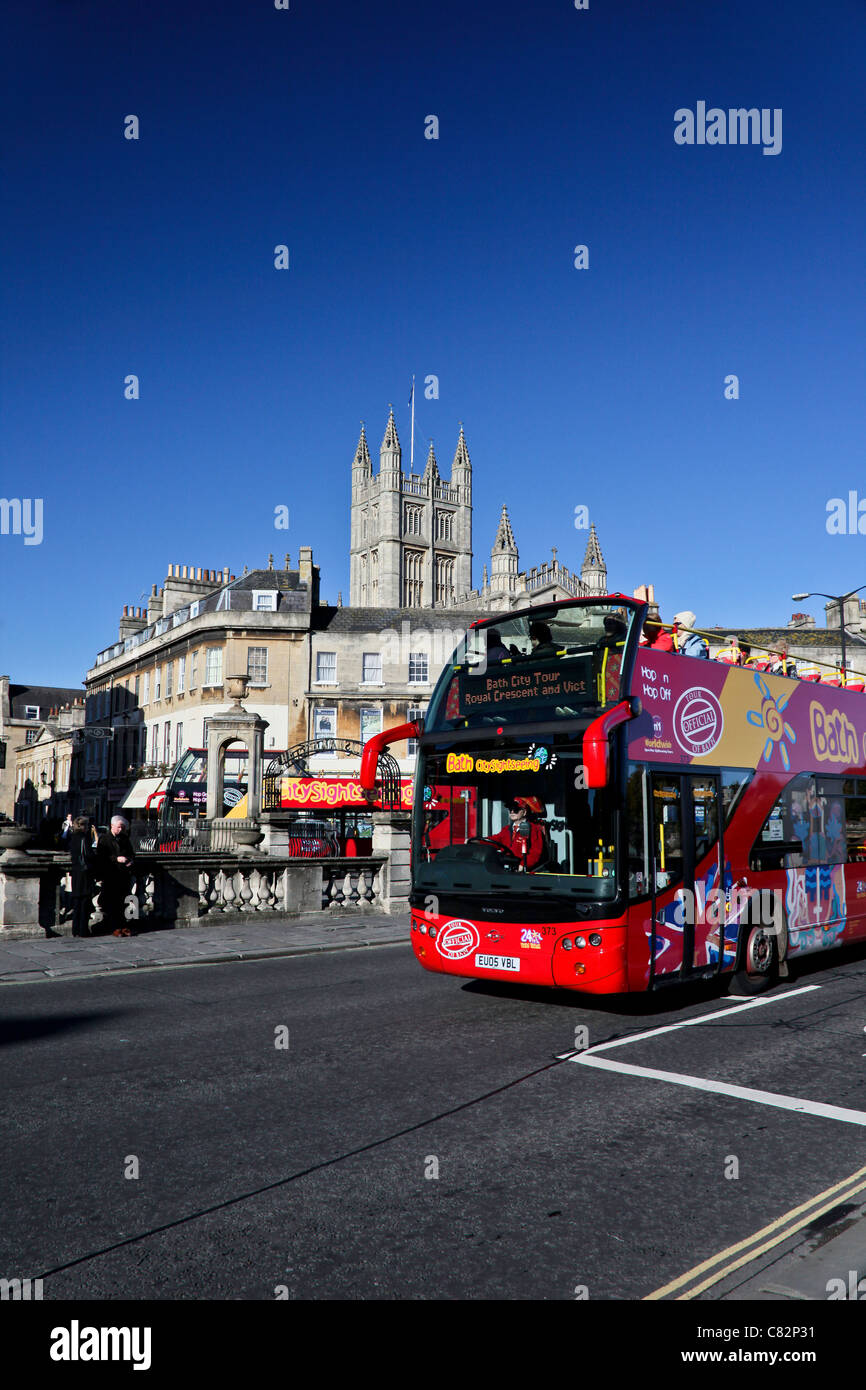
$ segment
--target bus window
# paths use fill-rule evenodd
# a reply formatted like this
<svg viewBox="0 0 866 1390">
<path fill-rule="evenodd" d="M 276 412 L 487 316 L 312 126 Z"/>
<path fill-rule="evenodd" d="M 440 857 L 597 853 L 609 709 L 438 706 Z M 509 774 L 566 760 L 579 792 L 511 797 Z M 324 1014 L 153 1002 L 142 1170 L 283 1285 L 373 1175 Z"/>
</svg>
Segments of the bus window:
<svg viewBox="0 0 866 1390">
<path fill-rule="evenodd" d="M 649 831 L 646 813 L 646 783 L 643 768 L 629 763 L 625 802 L 628 834 L 627 849 L 627 864 L 629 897 L 634 900 L 646 897 L 650 892 L 650 864 Z"/>
<path fill-rule="evenodd" d="M 682 878 L 683 868 L 683 852 L 681 786 L 679 777 L 653 773 L 652 786 L 656 888 L 660 889 L 671 886 Z"/>
<path fill-rule="evenodd" d="M 690 780 L 694 836 L 694 858 L 697 867 L 718 841 L 719 830 L 718 821 L 718 803 L 715 779 L 707 780 L 693 776 Z"/>
<path fill-rule="evenodd" d="M 866 861 L 866 780 L 860 778 L 844 780 L 843 790 L 845 802 L 847 862 L 861 863 Z"/>
<path fill-rule="evenodd" d="M 754 773 L 752 769 L 725 768 L 721 772 L 721 792 L 724 826 L 728 826 L 735 811 L 753 777 Z"/>
<path fill-rule="evenodd" d="M 626 653 L 636 637 L 634 609 L 626 602 L 605 600 L 555 607 L 540 606 L 529 613 L 498 619 L 493 629 L 471 628 L 450 662 L 451 680 L 441 680 L 428 707 L 424 731 L 491 724 L 516 723 L 552 718 L 574 719 L 591 709 L 615 703 L 625 695 L 623 672 Z"/>
<path fill-rule="evenodd" d="M 841 778 L 804 773 L 796 777 L 784 788 L 766 819 L 753 846 L 750 858 L 751 867 L 756 870 L 800 867 L 845 862 L 847 855 L 846 832 L 846 801 Z"/>
<path fill-rule="evenodd" d="M 516 749 L 480 749 L 424 753 L 424 782 L 430 794 L 426 802 L 416 802 L 414 825 L 416 886 L 435 890 L 457 881 L 460 889 L 576 894 L 580 896 L 612 898 L 616 895 L 615 854 L 617 819 L 614 789 L 588 789 L 583 785 L 581 745 L 565 737 Z"/>
</svg>

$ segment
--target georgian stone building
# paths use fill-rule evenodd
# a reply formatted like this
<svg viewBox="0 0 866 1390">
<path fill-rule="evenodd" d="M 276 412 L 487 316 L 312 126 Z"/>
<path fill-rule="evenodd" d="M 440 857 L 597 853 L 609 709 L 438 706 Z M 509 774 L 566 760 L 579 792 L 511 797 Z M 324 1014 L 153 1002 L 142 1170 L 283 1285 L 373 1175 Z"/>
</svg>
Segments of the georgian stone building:
<svg viewBox="0 0 866 1390">
<path fill-rule="evenodd" d="M 52 788 L 59 794 L 68 789 L 69 767 L 64 754 L 53 760 L 49 748 L 53 741 L 50 731 L 58 722 L 58 711 L 83 700 L 83 689 L 48 687 L 11 683 L 8 674 L 0 677 L 0 814 L 31 824 L 31 806 L 41 802 L 44 815 Z M 39 760 L 25 755 L 38 741 L 42 744 Z M 46 785 L 50 790 L 47 798 L 45 792 Z"/>
<path fill-rule="evenodd" d="M 139 813 L 146 806 L 135 784 L 145 778 L 154 792 L 163 784 L 185 748 L 206 746 L 207 721 L 232 705 L 225 687 L 227 677 L 242 673 L 250 679 L 246 708 L 268 720 L 264 750 L 283 749 L 305 737 L 307 711 L 304 696 L 309 670 L 309 635 L 313 613 L 319 606 L 319 573 L 309 547 L 301 547 L 298 568 L 274 569 L 272 555 L 267 568 L 231 575 L 228 568 L 210 570 L 172 564 L 162 586 L 153 585 L 147 610 L 124 607 L 116 643 L 100 651 L 86 677 L 87 717 L 75 778 L 76 806 L 104 823 L 115 809 Z"/>
</svg>

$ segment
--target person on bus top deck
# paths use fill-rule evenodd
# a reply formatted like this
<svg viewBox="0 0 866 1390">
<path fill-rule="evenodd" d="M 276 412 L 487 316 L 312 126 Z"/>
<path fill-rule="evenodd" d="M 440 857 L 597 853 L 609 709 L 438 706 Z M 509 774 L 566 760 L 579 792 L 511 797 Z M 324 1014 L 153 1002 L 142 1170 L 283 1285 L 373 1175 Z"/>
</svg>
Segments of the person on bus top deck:
<svg viewBox="0 0 866 1390">
<path fill-rule="evenodd" d="M 736 635 L 729 635 L 727 639 L 727 645 L 714 654 L 714 660 L 727 664 L 735 665 L 739 666 L 743 664 L 743 655 Z"/>
<path fill-rule="evenodd" d="M 618 698 L 622 660 L 628 626 L 624 618 L 615 612 L 604 615 L 603 622 L 604 632 L 595 645 L 596 658 L 598 663 L 597 680 L 600 703 L 609 703 Z"/>
<path fill-rule="evenodd" d="M 509 815 L 509 824 L 496 834 L 485 838 L 488 842 L 501 843 L 519 859 L 521 871 L 532 871 L 544 857 L 545 849 L 544 834 L 538 825 L 530 821 L 525 803 L 519 797 L 504 803 Z"/>
<path fill-rule="evenodd" d="M 487 631 L 487 662 L 499 662 L 512 656 L 512 651 L 503 642 L 501 634 L 495 627 Z"/>
<path fill-rule="evenodd" d="M 674 629 L 674 648 L 682 655 L 699 658 L 709 658 L 709 649 L 706 640 L 693 630 L 696 622 L 696 615 L 690 611 L 684 611 L 675 615 L 673 619 Z"/>
<path fill-rule="evenodd" d="M 532 646 L 532 655 L 536 657 L 547 657 L 555 654 L 556 650 L 549 626 L 545 623 L 537 621 L 530 623 L 529 635 Z"/>
<path fill-rule="evenodd" d="M 751 645 L 744 641 L 739 644 L 742 657 L 742 665 L 752 670 L 766 670 L 769 664 L 756 654 L 753 655 Z"/>
<path fill-rule="evenodd" d="M 647 646 L 652 649 L 669 652 L 674 650 L 673 634 L 664 628 L 659 618 L 648 618 L 644 620 L 644 635 L 646 641 L 642 640 L 641 645 Z"/>
</svg>

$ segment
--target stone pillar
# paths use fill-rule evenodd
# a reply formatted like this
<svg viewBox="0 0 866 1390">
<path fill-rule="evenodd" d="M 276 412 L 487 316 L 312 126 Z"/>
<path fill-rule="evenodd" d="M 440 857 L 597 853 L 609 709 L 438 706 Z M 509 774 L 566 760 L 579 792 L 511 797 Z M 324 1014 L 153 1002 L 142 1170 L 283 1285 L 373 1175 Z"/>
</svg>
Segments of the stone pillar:
<svg viewBox="0 0 866 1390">
<path fill-rule="evenodd" d="M 382 906 L 387 913 L 401 913 L 408 910 L 408 899 L 410 888 L 410 832 L 411 818 L 407 813 L 382 811 L 373 813 L 373 855 L 383 854 L 388 857 L 382 871 Z"/>
<path fill-rule="evenodd" d="M 0 857 L 0 926 L 4 939 L 22 939 L 45 936 L 45 932 L 40 923 L 40 874 L 35 865 L 18 860 L 6 863 Z"/>
<path fill-rule="evenodd" d="M 245 744 L 249 754 L 248 769 L 248 817 L 258 821 L 261 809 L 261 775 L 264 733 L 269 723 L 260 716 L 247 711 L 241 703 L 247 682 L 247 676 L 228 676 L 229 695 L 236 697 L 235 702 L 226 713 L 212 717 L 208 724 L 208 754 L 207 817 L 210 822 L 223 817 L 224 753 L 228 745 L 237 741 Z"/>
</svg>

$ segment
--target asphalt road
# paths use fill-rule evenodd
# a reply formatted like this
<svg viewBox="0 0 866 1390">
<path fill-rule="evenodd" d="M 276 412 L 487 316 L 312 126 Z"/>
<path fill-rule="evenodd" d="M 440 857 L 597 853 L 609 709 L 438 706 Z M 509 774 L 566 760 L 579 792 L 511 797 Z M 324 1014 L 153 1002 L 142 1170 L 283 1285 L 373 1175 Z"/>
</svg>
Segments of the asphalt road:
<svg viewBox="0 0 866 1390">
<path fill-rule="evenodd" d="M 0 1128 L 4 1210 L 0 1275 L 44 1278 L 45 1299 L 542 1299 L 639 1300 L 859 1170 L 866 1162 L 866 1127 L 845 1114 L 797 1113 L 753 1092 L 866 1113 L 865 954 L 823 957 L 749 1009 L 702 988 L 619 1003 L 427 975 L 403 945 L 270 961 L 161 970 L 9 987 L 0 994 L 4 1074 Z M 748 1297 L 779 1250 L 698 1295 L 703 1299 Z M 669 1075 L 745 1088 L 748 1098 L 682 1084 Z M 586 1064 L 588 1056 L 666 1074 L 660 1078 Z M 648 1031 L 654 1035 L 594 1054 L 603 1043 Z M 706 1023 L 657 1031 L 710 1015 Z M 822 1229 L 818 1217 L 797 1239 Z"/>
</svg>

